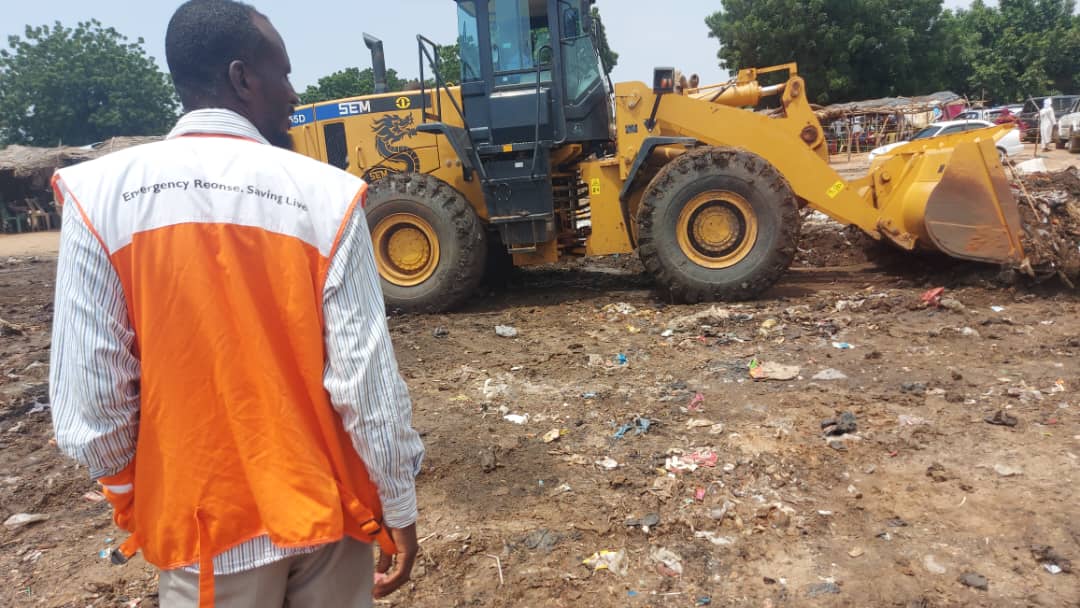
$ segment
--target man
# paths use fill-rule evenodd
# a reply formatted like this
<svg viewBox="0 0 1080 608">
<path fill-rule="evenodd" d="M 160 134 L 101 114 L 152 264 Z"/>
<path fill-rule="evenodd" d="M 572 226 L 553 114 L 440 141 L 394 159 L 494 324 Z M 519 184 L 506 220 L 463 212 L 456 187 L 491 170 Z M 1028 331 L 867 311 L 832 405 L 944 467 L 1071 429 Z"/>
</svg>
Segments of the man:
<svg viewBox="0 0 1080 608">
<path fill-rule="evenodd" d="M 408 581 L 417 550 L 415 486 L 424 447 L 411 424 L 411 404 L 393 356 L 363 205 L 367 184 L 349 174 L 288 151 L 289 116 L 298 99 L 288 79 L 290 64 L 283 42 L 267 18 L 251 7 L 231 0 L 192 0 L 179 7 L 169 23 L 165 48 L 174 83 L 187 112 L 164 141 L 126 150 L 57 172 L 53 188 L 65 207 L 57 280 L 51 378 L 54 423 L 60 448 L 83 464 L 103 486 L 118 525 L 132 533 L 115 560 L 122 561 L 140 547 L 147 561 L 161 569 L 160 600 L 163 607 L 370 606 Z M 383 549 L 377 566 L 373 565 L 373 541 Z"/>
<path fill-rule="evenodd" d="M 1043 106 L 1039 113 L 1040 133 L 1042 145 L 1044 151 L 1049 151 L 1053 136 L 1054 127 L 1057 121 L 1052 105 L 1052 101 L 1049 97 L 1044 99 Z"/>
</svg>

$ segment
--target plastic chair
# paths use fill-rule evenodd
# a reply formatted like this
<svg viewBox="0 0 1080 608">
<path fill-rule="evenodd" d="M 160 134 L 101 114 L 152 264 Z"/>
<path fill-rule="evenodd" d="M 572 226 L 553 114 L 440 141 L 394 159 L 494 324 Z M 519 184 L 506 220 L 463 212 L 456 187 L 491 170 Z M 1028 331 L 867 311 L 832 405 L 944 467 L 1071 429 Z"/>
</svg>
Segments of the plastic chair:
<svg viewBox="0 0 1080 608">
<path fill-rule="evenodd" d="M 39 203 L 33 199 L 26 199 L 26 203 L 28 208 L 28 214 L 31 225 L 35 230 L 40 230 L 41 223 L 44 222 L 46 230 L 52 230 L 52 219 L 49 213 L 43 209 Z"/>
<path fill-rule="evenodd" d="M 9 209 L 6 203 L 0 200 L 0 231 L 5 232 L 12 232 L 19 233 L 24 232 L 26 228 L 25 221 L 26 218 L 22 215 Z"/>
</svg>

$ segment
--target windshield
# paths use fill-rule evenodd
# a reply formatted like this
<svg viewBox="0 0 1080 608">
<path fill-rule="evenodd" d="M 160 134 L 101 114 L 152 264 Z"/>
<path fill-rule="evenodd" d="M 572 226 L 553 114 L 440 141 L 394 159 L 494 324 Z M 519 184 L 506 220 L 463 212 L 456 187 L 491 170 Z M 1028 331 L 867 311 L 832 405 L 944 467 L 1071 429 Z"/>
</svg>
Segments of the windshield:
<svg viewBox="0 0 1080 608">
<path fill-rule="evenodd" d="M 550 44 L 550 35 L 544 3 L 531 3 L 527 0 L 489 0 L 489 12 L 493 67 L 497 85 L 535 83 L 537 63 L 542 63 L 540 50 Z M 543 71 L 540 76 L 543 81 L 550 81 L 550 71 Z M 543 61 L 547 60 L 546 54 Z"/>
<path fill-rule="evenodd" d="M 932 137 L 936 135 L 941 128 L 936 126 L 931 126 L 923 129 L 918 132 L 910 138 L 911 141 L 915 140 L 928 138 Z"/>
<path fill-rule="evenodd" d="M 601 73 L 598 54 L 595 49 L 592 37 L 584 27 L 585 21 L 578 7 L 567 2 L 560 0 L 559 5 L 563 31 L 561 40 L 566 84 L 566 96 L 569 101 L 574 102 L 578 101 L 596 84 L 601 80 Z"/>
</svg>

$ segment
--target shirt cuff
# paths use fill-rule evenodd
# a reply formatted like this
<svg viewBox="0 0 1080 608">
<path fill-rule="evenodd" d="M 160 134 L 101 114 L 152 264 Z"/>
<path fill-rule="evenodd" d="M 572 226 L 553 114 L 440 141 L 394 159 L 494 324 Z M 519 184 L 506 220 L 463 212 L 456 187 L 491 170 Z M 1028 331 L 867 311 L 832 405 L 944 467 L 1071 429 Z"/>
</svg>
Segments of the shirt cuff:
<svg viewBox="0 0 1080 608">
<path fill-rule="evenodd" d="M 383 519 L 385 526 L 392 528 L 404 528 L 415 523 L 418 517 L 417 499 L 415 487 L 409 491 L 402 495 L 394 499 L 386 499 L 382 500 L 383 513 Z"/>
</svg>

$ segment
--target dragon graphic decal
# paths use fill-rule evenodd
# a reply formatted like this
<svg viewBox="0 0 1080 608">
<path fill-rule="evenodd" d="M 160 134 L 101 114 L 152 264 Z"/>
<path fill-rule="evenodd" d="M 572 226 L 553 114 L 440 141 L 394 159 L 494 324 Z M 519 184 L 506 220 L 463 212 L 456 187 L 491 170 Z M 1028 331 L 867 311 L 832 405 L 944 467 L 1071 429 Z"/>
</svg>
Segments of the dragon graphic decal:
<svg viewBox="0 0 1080 608">
<path fill-rule="evenodd" d="M 416 136 L 416 132 L 412 115 L 403 117 L 396 115 L 388 115 L 375 121 L 372 129 L 376 138 L 376 149 L 384 159 L 366 172 L 363 179 L 370 183 L 393 173 L 405 173 L 417 171 L 421 162 L 418 155 L 411 147 L 397 145 L 403 138 Z"/>
</svg>

